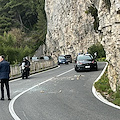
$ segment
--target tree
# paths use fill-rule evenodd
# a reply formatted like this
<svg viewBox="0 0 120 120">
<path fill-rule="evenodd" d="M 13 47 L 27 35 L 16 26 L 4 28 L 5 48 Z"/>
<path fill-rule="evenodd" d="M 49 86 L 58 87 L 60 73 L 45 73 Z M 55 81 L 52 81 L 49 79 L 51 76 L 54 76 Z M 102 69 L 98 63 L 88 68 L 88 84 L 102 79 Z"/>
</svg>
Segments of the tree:
<svg viewBox="0 0 120 120">
<path fill-rule="evenodd" d="M 15 46 L 19 48 L 20 47 L 25 47 L 26 43 L 25 39 L 24 41 L 26 34 L 23 32 L 18 28 L 13 28 L 12 30 L 7 33 L 15 37 L 16 38 L 16 42 Z"/>
<path fill-rule="evenodd" d="M 37 44 L 33 45 L 35 46 L 35 51 L 40 45 L 45 44 L 46 35 L 47 31 L 47 23 L 46 14 L 44 8 L 45 0 L 39 0 L 39 4 L 37 6 L 38 18 L 37 22 L 36 27 L 37 30 L 34 32 L 32 38 L 33 36 L 33 40 L 35 40 Z"/>
<path fill-rule="evenodd" d="M 21 62 L 22 58 L 26 56 L 29 56 L 31 54 L 31 50 L 25 43 L 25 46 L 23 47 L 16 46 L 16 41 L 17 43 L 16 37 L 11 34 L 9 34 L 5 32 L 4 35 L 5 36 L 0 36 L 0 54 L 4 54 L 7 58 L 8 61 L 12 64 L 16 62 Z"/>
<path fill-rule="evenodd" d="M 94 57 L 94 53 L 97 52 L 97 58 L 107 57 L 106 56 L 105 51 L 102 45 L 103 44 L 98 43 L 97 44 L 93 44 L 92 46 L 88 48 L 88 53 L 92 54 Z"/>
<path fill-rule="evenodd" d="M 14 61 L 20 61 L 21 58 L 29 54 L 30 55 L 31 55 L 37 50 L 40 45 L 45 44 L 45 40 L 47 28 L 47 23 L 46 16 L 44 8 L 45 0 L 4 0 L 0 0 L 0 42 L 0 53 L 5 55 L 9 57 L 6 57 L 9 59 L 11 63 L 14 63 Z M 15 56 L 13 55 L 18 54 Z"/>
<path fill-rule="evenodd" d="M 26 30 L 28 32 L 34 28 L 34 26 L 37 22 L 37 17 L 38 15 L 36 10 L 37 8 L 35 7 L 37 3 L 38 0 L 34 1 L 36 0 L 26 0 L 28 1 L 24 0 L 8 0 L 5 2 L 2 0 L 0 2 L 1 3 L 0 6 L 1 7 L 0 10 L 0 18 L 4 20 L 4 21 L 6 20 L 3 18 L 7 18 L 8 20 L 8 17 L 11 24 L 10 23 L 8 27 L 6 24 L 6 26 L 1 28 L 5 29 L 6 27 L 9 28 L 8 30 L 14 26 L 14 27 L 18 27 L 22 29 L 22 30 Z M 5 22 L 8 23 L 8 22 L 9 21 Z"/>
</svg>

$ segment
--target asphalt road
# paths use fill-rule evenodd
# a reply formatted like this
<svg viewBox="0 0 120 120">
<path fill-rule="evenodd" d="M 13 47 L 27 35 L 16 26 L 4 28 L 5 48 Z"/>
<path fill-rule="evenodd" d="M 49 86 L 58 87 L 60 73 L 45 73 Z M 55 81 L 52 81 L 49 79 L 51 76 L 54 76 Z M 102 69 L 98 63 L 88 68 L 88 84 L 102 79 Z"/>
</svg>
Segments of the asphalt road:
<svg viewBox="0 0 120 120">
<path fill-rule="evenodd" d="M 6 100 L 4 101 L 0 101 L 0 120 L 54 120 L 120 120 L 120 110 L 107 105 L 98 100 L 92 93 L 92 86 L 94 81 L 95 81 L 102 71 L 105 65 L 105 63 L 98 63 L 98 71 L 82 72 L 77 72 L 74 70 L 74 66 L 73 64 L 65 65 L 61 65 L 60 67 L 47 71 L 32 75 L 27 80 L 17 79 L 11 82 L 10 81 L 11 96 L 12 100 L 10 101 Z"/>
</svg>

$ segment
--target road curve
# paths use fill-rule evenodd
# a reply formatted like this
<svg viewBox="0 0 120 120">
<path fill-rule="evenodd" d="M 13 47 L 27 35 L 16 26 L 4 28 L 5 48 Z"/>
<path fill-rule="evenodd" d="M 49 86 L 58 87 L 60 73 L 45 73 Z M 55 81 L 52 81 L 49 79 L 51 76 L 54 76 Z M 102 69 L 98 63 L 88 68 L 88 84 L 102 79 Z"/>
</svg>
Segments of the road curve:
<svg viewBox="0 0 120 120">
<path fill-rule="evenodd" d="M 98 63 L 99 67 L 99 71 L 81 72 L 75 72 L 73 68 L 74 66 L 73 64 L 65 65 L 61 65 L 59 68 L 44 72 L 32 76 L 27 80 L 25 80 L 19 79 L 10 83 L 12 99 L 10 103 L 6 100 L 4 102 L 0 102 L 0 107 L 3 106 L 5 114 L 1 109 L 0 118 L 0 120 L 54 120 L 119 120 L 120 116 L 119 113 L 120 111 L 117 109 L 102 103 L 92 94 L 92 89 L 93 83 L 98 77 L 101 73 L 105 65 L 105 63 Z M 9 104 L 9 108 L 11 115 L 7 113 L 9 113 L 6 108 L 7 108 Z M 7 116 L 6 117 L 3 115 L 7 114 Z"/>
<path fill-rule="evenodd" d="M 92 91 L 95 97 L 101 101 L 102 102 L 106 104 L 115 108 L 120 109 L 120 106 L 118 106 L 110 102 L 106 99 L 98 92 L 96 90 L 94 86 L 95 82 L 97 82 L 101 77 L 104 73 L 108 65 L 107 61 L 106 64 L 103 70 L 99 76 L 94 82 L 93 84 Z"/>
</svg>

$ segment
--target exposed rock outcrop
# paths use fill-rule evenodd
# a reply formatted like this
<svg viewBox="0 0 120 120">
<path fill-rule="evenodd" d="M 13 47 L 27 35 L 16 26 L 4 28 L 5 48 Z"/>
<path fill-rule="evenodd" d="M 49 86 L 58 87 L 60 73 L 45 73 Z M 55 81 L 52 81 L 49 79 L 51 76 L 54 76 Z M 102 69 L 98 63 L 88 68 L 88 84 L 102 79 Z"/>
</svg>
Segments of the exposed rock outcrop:
<svg viewBox="0 0 120 120">
<path fill-rule="evenodd" d="M 53 57 L 62 54 L 71 54 L 73 58 L 74 57 L 79 53 L 83 52 L 87 52 L 88 47 L 92 46 L 90 45 L 96 42 L 96 37 L 93 26 L 93 21 L 94 21 L 93 17 L 89 14 L 88 15 L 85 13 L 90 5 L 91 5 L 91 2 L 88 0 L 46 0 L 46 4 L 45 2 L 46 7 L 47 21 L 48 22 L 47 29 L 48 27 L 47 31 L 46 42 L 48 54 L 51 54 Z"/>
<path fill-rule="evenodd" d="M 105 4 L 105 0 L 98 0 L 99 2 L 99 4 L 96 4 L 97 9 L 98 7 L 99 22 L 99 29 L 100 33 L 99 36 L 101 36 L 101 40 L 100 38 L 99 40 L 102 44 L 103 45 L 106 52 L 106 58 L 109 62 L 108 73 L 108 75 L 110 82 L 111 87 L 113 91 L 116 91 L 118 85 L 119 87 L 120 83 L 120 0 L 111 0 L 109 1 L 109 5 L 107 4 Z M 110 4 L 110 9 L 108 9 L 108 7 Z M 93 0 L 94 3 L 97 0 Z"/>
<path fill-rule="evenodd" d="M 47 52 L 48 54 L 53 56 L 54 57 L 58 56 L 60 54 L 71 54 L 73 58 L 74 57 L 79 53 L 83 52 L 87 52 L 87 49 L 93 44 L 99 41 L 103 45 L 106 52 L 106 57 L 109 62 L 108 72 L 108 76 L 110 80 L 110 84 L 113 91 L 116 91 L 118 85 L 120 85 L 120 0 L 46 0 L 45 3 L 45 7 L 47 18 L 48 25 L 47 26 L 47 33 L 46 38 Z M 86 14 L 86 12 L 91 4 L 94 4 L 98 10 L 99 22 L 99 33 L 95 33 L 93 25 L 94 19 L 90 14 Z M 106 5 L 106 1 L 110 3 Z"/>
</svg>

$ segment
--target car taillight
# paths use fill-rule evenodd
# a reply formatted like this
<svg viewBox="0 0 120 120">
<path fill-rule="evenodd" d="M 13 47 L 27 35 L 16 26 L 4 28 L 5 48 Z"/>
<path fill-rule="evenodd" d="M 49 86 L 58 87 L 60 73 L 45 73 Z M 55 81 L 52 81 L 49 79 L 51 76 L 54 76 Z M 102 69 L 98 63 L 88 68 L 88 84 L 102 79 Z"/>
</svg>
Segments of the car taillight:
<svg viewBox="0 0 120 120">
<path fill-rule="evenodd" d="M 81 65 L 83 63 L 79 61 L 76 61 L 78 62 L 76 63 Z"/>
</svg>

